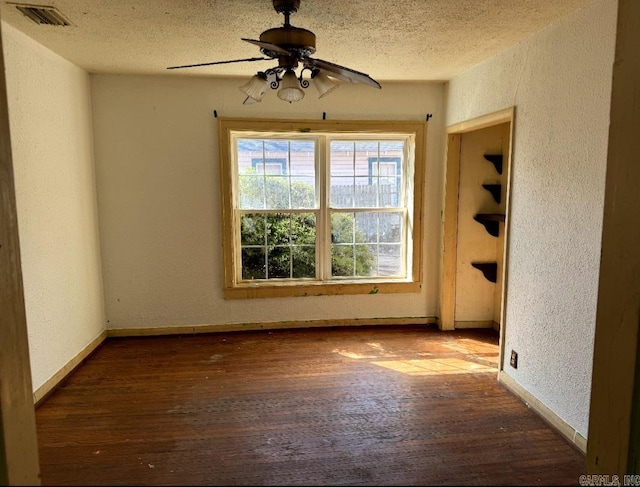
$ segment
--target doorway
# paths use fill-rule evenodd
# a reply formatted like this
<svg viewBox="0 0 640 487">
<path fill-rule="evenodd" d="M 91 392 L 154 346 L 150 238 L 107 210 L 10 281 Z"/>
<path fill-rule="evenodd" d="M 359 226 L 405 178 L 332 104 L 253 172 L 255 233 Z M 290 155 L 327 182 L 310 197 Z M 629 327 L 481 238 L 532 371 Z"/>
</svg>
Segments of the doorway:
<svg viewBox="0 0 640 487">
<path fill-rule="evenodd" d="M 499 331 L 501 344 L 503 343 L 507 270 L 510 174 L 514 111 L 512 107 L 501 111 L 451 126 L 447 128 L 447 144 L 445 197 L 443 217 L 443 240 L 440 311 L 439 327 L 443 330 L 451 330 L 463 328 L 493 328 Z M 502 349 L 499 363 L 502 364 Z"/>
</svg>

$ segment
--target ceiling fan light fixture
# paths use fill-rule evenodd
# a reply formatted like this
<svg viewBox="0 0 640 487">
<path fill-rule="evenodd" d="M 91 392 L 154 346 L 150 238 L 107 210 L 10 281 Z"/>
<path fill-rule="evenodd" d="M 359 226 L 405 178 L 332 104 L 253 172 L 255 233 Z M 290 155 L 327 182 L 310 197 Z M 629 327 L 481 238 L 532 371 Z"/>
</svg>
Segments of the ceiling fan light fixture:
<svg viewBox="0 0 640 487">
<path fill-rule="evenodd" d="M 323 72 L 319 72 L 312 77 L 313 83 L 317 89 L 319 93 L 319 98 L 322 98 L 332 92 L 338 87 L 340 83 L 332 79 Z"/>
<path fill-rule="evenodd" d="M 260 102 L 265 95 L 268 87 L 268 83 L 267 78 L 265 74 L 261 72 L 251 77 L 246 83 L 238 88 L 250 98 L 256 102 Z"/>
<path fill-rule="evenodd" d="M 290 69 L 288 69 L 280 82 L 281 87 L 276 95 L 281 99 L 290 103 L 299 101 L 304 98 L 304 91 L 300 87 L 300 83 L 294 71 Z"/>
</svg>

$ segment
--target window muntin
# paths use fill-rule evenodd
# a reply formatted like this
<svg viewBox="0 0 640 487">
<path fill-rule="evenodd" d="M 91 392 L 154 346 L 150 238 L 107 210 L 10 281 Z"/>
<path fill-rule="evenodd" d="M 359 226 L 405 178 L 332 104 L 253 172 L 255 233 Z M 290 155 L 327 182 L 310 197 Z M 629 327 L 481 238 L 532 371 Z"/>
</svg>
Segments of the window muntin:
<svg viewBox="0 0 640 487">
<path fill-rule="evenodd" d="M 315 278 L 316 217 L 315 213 L 242 213 L 240 217 L 241 251 L 241 280 L 269 279 L 294 279 Z"/>
<path fill-rule="evenodd" d="M 405 211 L 391 212 L 363 211 L 355 213 L 340 211 L 331 211 L 331 226 L 332 244 L 331 249 L 333 277 L 404 277 L 404 268 L 402 260 L 404 243 Z M 339 259 L 346 259 L 351 261 L 351 265 L 337 266 Z"/>
<path fill-rule="evenodd" d="M 392 139 L 366 134 L 354 139 L 343 139 L 337 134 L 328 134 L 313 140 L 290 133 L 281 135 L 276 139 L 266 137 L 236 138 L 233 150 L 236 155 L 238 176 L 236 212 L 240 222 L 240 252 L 236 274 L 238 282 L 311 279 L 322 281 L 371 278 L 390 278 L 403 279 L 407 278 L 405 221 L 409 207 L 403 193 L 403 167 L 408 149 L 408 138 Z M 321 205 L 318 190 L 323 184 L 328 187 L 329 205 Z M 328 218 L 330 237 L 323 234 L 317 223 Z M 328 147 L 324 161 L 319 156 L 319 147 L 323 144 Z M 270 163 L 279 170 L 266 171 Z M 322 174 L 328 173 L 329 177 L 323 182 Z"/>
<path fill-rule="evenodd" d="M 235 147 L 238 177 L 237 186 L 237 208 L 242 209 L 306 209 L 319 207 L 316 188 L 315 151 L 315 140 L 294 140 L 243 138 L 237 140 Z M 275 165 L 275 160 L 280 167 L 280 171 L 269 171 L 269 165 Z"/>
<path fill-rule="evenodd" d="M 236 187 L 237 199 L 235 206 L 240 225 L 240 256 L 236 270 L 238 281 L 316 279 L 316 232 L 319 203 L 317 170 L 316 141 L 290 137 L 286 138 L 238 138 L 234 148 L 236 156 L 238 178 Z M 278 170 L 269 171 L 270 164 L 278 166 Z M 317 210 L 310 214 L 307 210 Z"/>
<path fill-rule="evenodd" d="M 238 298 L 391 292 L 417 292 L 421 289 L 422 188 L 423 184 L 426 124 L 422 122 L 316 122 L 259 121 L 244 119 L 220 119 L 223 220 L 223 248 L 225 259 L 225 298 Z M 349 197 L 335 205 L 332 201 L 332 178 L 350 178 Z M 351 157 L 351 167 L 339 170 L 337 163 L 331 164 L 331 143 L 343 157 Z M 293 182 L 305 177 L 305 197 L 296 199 Z M 305 219 L 312 230 L 302 234 L 295 229 L 299 219 Z M 343 218 L 342 226 L 351 230 L 336 236 L 337 218 Z M 403 147 L 400 154 L 388 152 L 399 144 Z M 363 266 L 362 255 L 368 255 L 368 263 Z M 270 170 L 270 164 L 276 164 L 282 168 Z"/>
<path fill-rule="evenodd" d="M 403 168 L 408 150 L 408 139 L 384 139 L 369 136 L 364 140 L 331 140 L 329 152 L 330 180 L 330 210 L 332 243 L 331 250 L 332 269 L 330 274 L 334 278 L 392 277 L 406 278 L 407 268 L 403 261 L 406 247 L 405 223 L 410 205 L 402 192 Z M 337 261 L 351 261 L 351 266 L 337 266 Z M 344 226 L 351 226 L 348 232 Z"/>
</svg>

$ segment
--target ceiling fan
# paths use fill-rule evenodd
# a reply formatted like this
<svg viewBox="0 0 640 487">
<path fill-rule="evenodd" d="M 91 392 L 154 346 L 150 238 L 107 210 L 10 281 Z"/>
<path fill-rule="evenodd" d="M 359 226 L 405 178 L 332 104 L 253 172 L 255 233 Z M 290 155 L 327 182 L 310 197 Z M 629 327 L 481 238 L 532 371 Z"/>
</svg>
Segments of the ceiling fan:
<svg viewBox="0 0 640 487">
<path fill-rule="evenodd" d="M 277 90 L 279 98 L 290 103 L 301 100 L 304 96 L 304 90 L 312 83 L 317 87 L 321 98 L 333 91 L 338 86 L 340 81 L 365 84 L 380 89 L 381 85 L 367 74 L 323 60 L 310 57 L 316 52 L 316 37 L 314 33 L 306 29 L 295 27 L 290 24 L 290 15 L 298 11 L 300 0 L 272 0 L 274 9 L 285 16 L 283 26 L 266 30 L 260 34 L 259 40 L 244 38 L 240 39 L 259 47 L 263 57 L 257 57 L 168 67 L 167 69 L 178 69 L 232 63 L 277 60 L 278 66 L 259 72 L 240 88 L 247 96 L 243 103 L 250 104 L 261 101 L 269 88 Z M 294 71 L 302 66 L 299 75 Z M 304 72 L 308 70 L 308 76 L 304 77 Z"/>
</svg>

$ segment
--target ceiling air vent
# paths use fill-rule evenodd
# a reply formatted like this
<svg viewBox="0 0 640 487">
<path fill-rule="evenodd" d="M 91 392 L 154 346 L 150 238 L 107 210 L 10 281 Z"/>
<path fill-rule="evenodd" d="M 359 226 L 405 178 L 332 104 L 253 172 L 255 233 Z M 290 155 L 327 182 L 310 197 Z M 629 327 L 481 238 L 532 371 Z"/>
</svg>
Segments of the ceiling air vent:
<svg viewBox="0 0 640 487">
<path fill-rule="evenodd" d="M 49 6 L 30 5 L 20 4 L 14 4 L 19 11 L 33 21 L 38 24 L 56 26 L 68 26 L 72 25 L 70 21 L 63 16 L 55 7 Z"/>
</svg>

